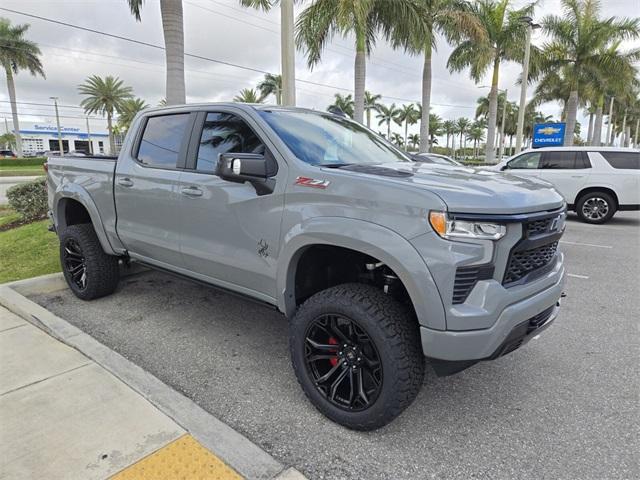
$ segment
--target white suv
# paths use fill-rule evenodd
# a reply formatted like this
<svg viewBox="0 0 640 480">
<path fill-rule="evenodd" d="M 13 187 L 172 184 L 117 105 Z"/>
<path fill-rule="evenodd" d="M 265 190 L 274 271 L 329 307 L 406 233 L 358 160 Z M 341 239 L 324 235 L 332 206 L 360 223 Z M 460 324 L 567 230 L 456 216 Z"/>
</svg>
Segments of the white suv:
<svg viewBox="0 0 640 480">
<path fill-rule="evenodd" d="M 524 177 L 537 177 L 552 183 L 565 198 L 570 209 L 574 209 L 582 221 L 597 224 L 604 223 L 611 219 L 617 210 L 640 210 L 640 150 L 627 148 L 601 147 L 548 147 L 540 149 L 525 151 L 490 168 L 494 170 L 507 171 L 512 174 Z"/>
</svg>

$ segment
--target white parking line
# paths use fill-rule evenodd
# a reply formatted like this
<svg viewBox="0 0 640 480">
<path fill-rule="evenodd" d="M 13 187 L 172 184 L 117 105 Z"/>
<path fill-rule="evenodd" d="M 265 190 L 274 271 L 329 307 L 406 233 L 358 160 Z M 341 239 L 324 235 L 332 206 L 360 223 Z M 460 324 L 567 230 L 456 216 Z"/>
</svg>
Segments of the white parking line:
<svg viewBox="0 0 640 480">
<path fill-rule="evenodd" d="M 579 246 L 586 246 L 598 248 L 605 248 L 609 249 L 614 248 L 611 246 L 586 243 L 577 242 L 565 241 L 561 240 L 560 243 Z"/>
<path fill-rule="evenodd" d="M 584 279 L 589 279 L 589 276 L 582 275 L 569 273 L 566 275 L 569 277 Z"/>
</svg>

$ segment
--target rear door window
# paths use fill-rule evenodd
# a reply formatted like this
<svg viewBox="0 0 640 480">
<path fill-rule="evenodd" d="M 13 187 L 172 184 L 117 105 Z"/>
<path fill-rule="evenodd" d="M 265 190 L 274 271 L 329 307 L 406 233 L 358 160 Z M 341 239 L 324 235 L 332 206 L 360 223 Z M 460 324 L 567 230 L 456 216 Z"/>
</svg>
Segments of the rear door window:
<svg viewBox="0 0 640 480">
<path fill-rule="evenodd" d="M 220 153 L 250 153 L 265 154 L 265 146 L 259 138 L 244 120 L 235 114 L 220 112 L 209 112 L 206 117 L 199 144 L 196 165 L 196 170 L 211 173 L 215 172 Z"/>
<path fill-rule="evenodd" d="M 166 115 L 148 118 L 140 143 L 137 158 L 139 162 L 146 166 L 172 169 L 176 168 L 181 146 L 185 137 L 185 133 L 189 122 L 189 113 Z"/>
<path fill-rule="evenodd" d="M 616 169 L 640 169 L 640 153 L 634 152 L 599 152 L 611 166 Z"/>
</svg>

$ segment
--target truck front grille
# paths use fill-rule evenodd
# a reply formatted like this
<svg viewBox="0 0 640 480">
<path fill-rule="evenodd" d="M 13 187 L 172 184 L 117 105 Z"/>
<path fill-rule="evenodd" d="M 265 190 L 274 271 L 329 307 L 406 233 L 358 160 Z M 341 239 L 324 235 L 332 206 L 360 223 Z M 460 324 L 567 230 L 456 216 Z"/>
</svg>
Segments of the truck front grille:
<svg viewBox="0 0 640 480">
<path fill-rule="evenodd" d="M 558 241 L 553 242 L 539 247 L 521 251 L 512 252 L 505 274 L 503 282 L 505 286 L 519 281 L 529 274 L 542 268 L 551 265 L 551 263 L 556 257 Z"/>
<path fill-rule="evenodd" d="M 552 222 L 554 218 L 547 218 L 543 219 L 531 221 L 527 223 L 527 231 L 529 237 L 545 233 L 547 233 Z"/>
<path fill-rule="evenodd" d="M 480 280 L 486 280 L 493 277 L 494 269 L 494 265 L 476 265 L 472 266 L 458 267 L 456 271 L 452 301 L 453 304 L 460 304 L 464 302 L 476 284 Z"/>
</svg>

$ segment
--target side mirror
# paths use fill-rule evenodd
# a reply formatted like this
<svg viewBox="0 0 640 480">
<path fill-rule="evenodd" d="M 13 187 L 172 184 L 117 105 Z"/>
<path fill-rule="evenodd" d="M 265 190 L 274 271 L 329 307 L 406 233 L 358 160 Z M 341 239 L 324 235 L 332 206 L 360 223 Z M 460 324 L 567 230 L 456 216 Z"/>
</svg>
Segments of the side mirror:
<svg viewBox="0 0 640 480">
<path fill-rule="evenodd" d="M 509 168 L 507 164 L 506 164 L 500 168 L 500 171 L 505 171 L 509 169 Z"/>
<path fill-rule="evenodd" d="M 272 193 L 275 186 L 275 179 L 271 178 L 277 173 L 277 164 L 274 158 L 268 152 L 266 155 L 249 153 L 226 153 L 220 154 L 216 170 L 216 174 L 221 178 L 232 182 L 239 183 L 250 182 L 255 188 L 258 195 L 262 195 Z"/>
</svg>

